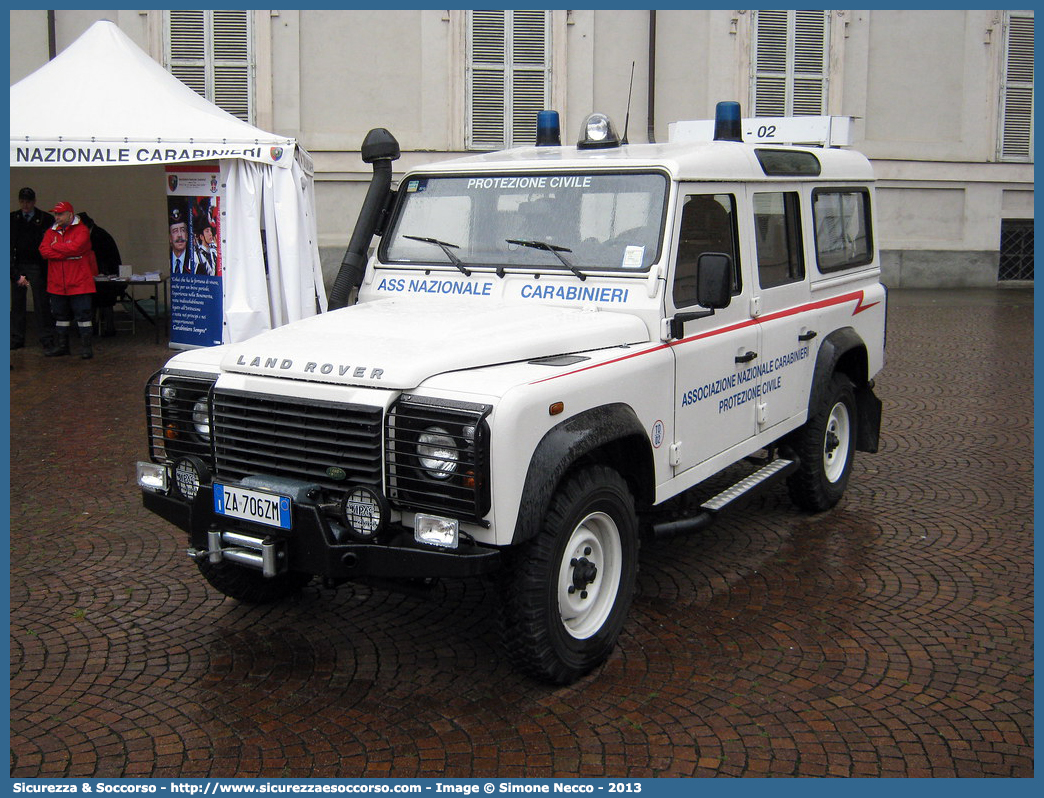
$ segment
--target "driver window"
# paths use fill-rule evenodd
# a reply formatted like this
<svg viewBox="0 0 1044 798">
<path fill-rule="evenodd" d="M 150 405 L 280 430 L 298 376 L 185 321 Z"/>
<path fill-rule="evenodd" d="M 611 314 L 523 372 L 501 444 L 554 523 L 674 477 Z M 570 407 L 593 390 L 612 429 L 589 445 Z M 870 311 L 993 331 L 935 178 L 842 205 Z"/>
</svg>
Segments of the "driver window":
<svg viewBox="0 0 1044 798">
<path fill-rule="evenodd" d="M 756 245 L 759 283 L 761 288 L 765 289 L 803 280 L 805 273 L 800 224 L 799 197 L 798 192 L 768 192 L 753 194 Z"/>
<path fill-rule="evenodd" d="M 696 269 L 700 255 L 711 252 L 727 254 L 733 261 L 733 294 L 739 294 L 741 287 L 736 241 L 735 201 L 732 194 L 686 195 L 681 215 L 673 294 L 675 307 L 686 307 L 697 303 Z"/>
</svg>

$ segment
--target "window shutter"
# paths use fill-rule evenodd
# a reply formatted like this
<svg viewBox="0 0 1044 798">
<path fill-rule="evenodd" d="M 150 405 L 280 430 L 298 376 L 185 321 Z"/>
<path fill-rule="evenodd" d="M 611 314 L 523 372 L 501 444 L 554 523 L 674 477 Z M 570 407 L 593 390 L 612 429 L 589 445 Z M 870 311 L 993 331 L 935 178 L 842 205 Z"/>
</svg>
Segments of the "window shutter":
<svg viewBox="0 0 1044 798">
<path fill-rule="evenodd" d="M 512 30 L 512 136 L 509 146 L 536 143 L 536 118 L 539 111 L 547 107 L 549 65 L 547 41 L 548 25 L 547 13 L 543 11 L 514 11 Z"/>
<path fill-rule="evenodd" d="M 817 116 L 822 114 L 826 105 L 827 67 L 827 28 L 830 12 L 816 11 L 794 11 L 794 72 L 793 95 L 791 113 L 795 116 L 809 115 Z"/>
<path fill-rule="evenodd" d="M 220 107 L 245 121 L 250 121 L 252 117 L 251 98 L 252 59 L 249 12 L 244 10 L 214 10 L 213 15 L 213 59 L 214 81 L 213 101 Z"/>
<path fill-rule="evenodd" d="M 502 146 L 505 139 L 505 127 L 504 120 L 506 104 L 505 65 L 505 11 L 473 11 L 471 15 L 471 29 L 469 39 L 471 51 L 470 99 L 471 119 L 469 147 L 482 149 Z"/>
<path fill-rule="evenodd" d="M 235 116 L 249 122 L 253 115 L 253 65 L 252 34 L 250 12 L 243 10 L 170 10 L 168 14 L 167 37 L 167 66 L 170 72 L 199 94 Z"/>
<path fill-rule="evenodd" d="M 787 52 L 787 11 L 756 11 L 755 23 L 756 27 L 755 35 L 754 70 L 755 70 L 753 107 L 755 116 L 786 116 Z"/>
<path fill-rule="evenodd" d="M 760 10 L 754 12 L 754 50 L 752 54 L 752 105 L 755 116 L 794 116 L 822 114 L 826 105 L 829 11 Z"/>
<path fill-rule="evenodd" d="M 1003 89 L 1001 159 L 1024 161 L 1031 159 L 1033 150 L 1033 113 L 1034 43 L 1034 16 L 1019 16 L 1009 14 L 1006 40 L 1005 81 Z"/>
<path fill-rule="evenodd" d="M 199 94 L 206 97 L 206 64 L 204 11 L 171 10 L 169 20 L 168 67 L 172 74 Z"/>
<path fill-rule="evenodd" d="M 549 11 L 479 11 L 468 14 L 468 106 L 470 115 L 465 146 L 474 149 L 493 149 L 535 143 L 537 112 L 547 107 L 550 92 L 549 37 Z"/>
</svg>

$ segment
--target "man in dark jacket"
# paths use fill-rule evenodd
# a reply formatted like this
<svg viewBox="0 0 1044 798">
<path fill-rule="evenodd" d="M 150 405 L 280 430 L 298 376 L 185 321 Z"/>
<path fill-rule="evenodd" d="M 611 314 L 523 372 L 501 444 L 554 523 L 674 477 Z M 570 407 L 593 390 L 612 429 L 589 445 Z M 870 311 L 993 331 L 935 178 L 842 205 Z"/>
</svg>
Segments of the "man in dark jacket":
<svg viewBox="0 0 1044 798">
<path fill-rule="evenodd" d="M 11 349 L 21 348 L 25 344 L 27 299 L 28 291 L 32 289 L 35 322 L 40 343 L 46 350 L 53 346 L 55 329 L 47 293 L 47 261 L 40 255 L 39 248 L 45 231 L 55 224 L 55 217 L 35 207 L 36 195 L 32 188 L 26 187 L 19 191 L 20 209 L 11 213 L 11 268 L 12 290 L 11 323 Z"/>
<path fill-rule="evenodd" d="M 119 268 L 122 262 L 118 246 L 110 233 L 100 226 L 84 211 L 79 211 L 79 219 L 89 228 L 91 244 L 97 263 L 99 275 L 115 276 L 119 274 Z M 114 319 L 114 305 L 125 291 L 125 283 L 112 283 L 98 282 L 95 297 L 95 307 L 99 310 L 100 322 L 100 333 L 102 337 L 108 337 L 116 334 Z"/>
</svg>

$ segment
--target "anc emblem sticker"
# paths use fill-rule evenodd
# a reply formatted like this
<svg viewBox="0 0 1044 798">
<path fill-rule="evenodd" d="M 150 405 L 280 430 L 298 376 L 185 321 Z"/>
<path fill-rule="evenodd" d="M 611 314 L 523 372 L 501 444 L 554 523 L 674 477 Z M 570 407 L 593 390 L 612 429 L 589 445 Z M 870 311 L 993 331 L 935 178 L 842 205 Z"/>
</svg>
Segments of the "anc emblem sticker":
<svg viewBox="0 0 1044 798">
<path fill-rule="evenodd" d="M 652 427 L 652 444 L 654 448 L 658 448 L 662 445 L 664 438 L 664 425 L 662 420 L 657 420 Z"/>
</svg>

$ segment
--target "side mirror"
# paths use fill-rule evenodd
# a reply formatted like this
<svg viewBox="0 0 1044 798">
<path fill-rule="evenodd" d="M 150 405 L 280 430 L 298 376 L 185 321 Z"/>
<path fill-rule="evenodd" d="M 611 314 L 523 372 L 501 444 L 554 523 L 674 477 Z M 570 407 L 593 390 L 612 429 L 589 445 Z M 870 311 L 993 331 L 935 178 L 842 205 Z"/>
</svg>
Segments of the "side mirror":
<svg viewBox="0 0 1044 798">
<path fill-rule="evenodd" d="M 732 261 L 729 255 L 722 253 L 705 253 L 699 256 L 697 264 L 697 300 L 700 305 L 709 309 L 722 309 L 728 307 L 731 302 L 732 292 Z"/>
<path fill-rule="evenodd" d="M 684 326 L 686 322 L 710 316 L 718 309 L 726 308 L 731 304 L 733 267 L 731 257 L 723 253 L 704 253 L 699 256 L 697 263 L 697 301 L 705 310 L 676 313 L 670 320 L 669 332 L 670 338 L 679 339 L 684 338 Z"/>
</svg>

